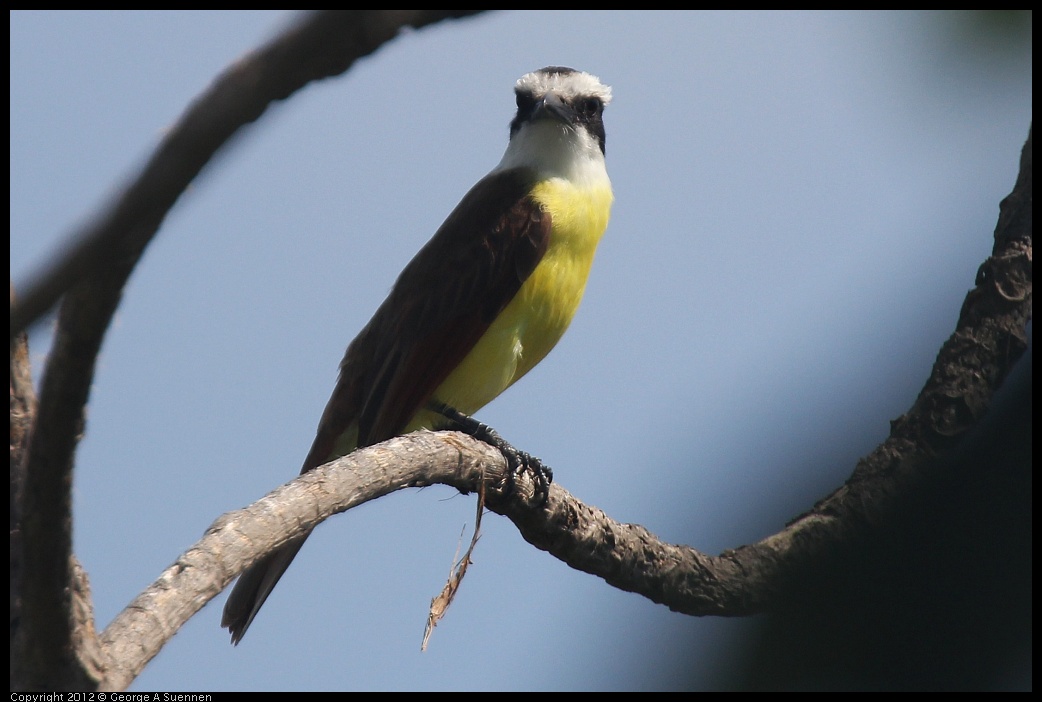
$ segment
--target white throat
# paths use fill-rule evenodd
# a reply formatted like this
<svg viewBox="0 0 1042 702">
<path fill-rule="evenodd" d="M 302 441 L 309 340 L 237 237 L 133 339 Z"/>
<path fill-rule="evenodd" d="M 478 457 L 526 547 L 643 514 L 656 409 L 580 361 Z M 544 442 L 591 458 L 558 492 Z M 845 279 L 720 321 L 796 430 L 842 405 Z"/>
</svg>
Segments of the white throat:
<svg viewBox="0 0 1042 702">
<path fill-rule="evenodd" d="M 577 129 L 552 121 L 541 121 L 523 125 L 510 141 L 502 159 L 493 172 L 518 168 L 534 169 L 540 179 L 563 178 L 580 187 L 602 187 L 610 185 L 603 154 L 596 139 L 585 129 Z"/>
</svg>

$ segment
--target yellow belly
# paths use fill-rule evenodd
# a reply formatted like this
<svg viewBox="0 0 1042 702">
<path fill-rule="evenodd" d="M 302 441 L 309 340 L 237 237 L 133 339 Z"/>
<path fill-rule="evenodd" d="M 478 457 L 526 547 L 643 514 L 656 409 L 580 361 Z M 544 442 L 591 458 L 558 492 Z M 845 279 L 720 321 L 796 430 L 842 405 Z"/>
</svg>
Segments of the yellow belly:
<svg viewBox="0 0 1042 702">
<path fill-rule="evenodd" d="M 552 215 L 552 231 L 549 246 L 543 258 L 512 300 L 461 363 L 435 391 L 433 398 L 471 415 L 496 397 L 541 361 L 559 340 L 569 325 L 580 303 L 597 246 L 607 226 L 613 197 L 610 186 L 593 189 L 580 189 L 565 180 L 556 178 L 539 183 L 533 191 L 533 198 Z M 434 419 L 429 412 L 420 412 L 405 431 L 432 426 Z"/>
</svg>

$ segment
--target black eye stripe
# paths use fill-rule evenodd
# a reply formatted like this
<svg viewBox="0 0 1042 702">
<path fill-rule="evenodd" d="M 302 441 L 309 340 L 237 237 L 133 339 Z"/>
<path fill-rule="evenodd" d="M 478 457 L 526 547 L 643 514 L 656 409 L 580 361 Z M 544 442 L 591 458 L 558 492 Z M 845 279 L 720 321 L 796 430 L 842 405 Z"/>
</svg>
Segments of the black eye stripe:
<svg viewBox="0 0 1042 702">
<path fill-rule="evenodd" d="M 591 115 L 603 111 L 604 105 L 603 101 L 597 97 L 580 97 L 572 100 L 572 104 L 576 111 L 585 114 Z M 536 97 L 531 93 L 524 92 L 516 94 L 516 104 L 519 109 L 527 110 L 534 106 L 536 102 Z"/>
<path fill-rule="evenodd" d="M 603 97 L 595 94 L 573 95 L 563 98 L 573 113 L 572 118 L 576 124 L 582 124 L 598 142 L 603 153 L 605 149 L 605 134 L 602 118 L 606 101 Z M 512 138 L 524 123 L 531 118 L 537 103 L 537 95 L 532 91 L 527 89 L 515 90 L 517 108 L 517 112 L 510 124 L 510 133 Z"/>
</svg>

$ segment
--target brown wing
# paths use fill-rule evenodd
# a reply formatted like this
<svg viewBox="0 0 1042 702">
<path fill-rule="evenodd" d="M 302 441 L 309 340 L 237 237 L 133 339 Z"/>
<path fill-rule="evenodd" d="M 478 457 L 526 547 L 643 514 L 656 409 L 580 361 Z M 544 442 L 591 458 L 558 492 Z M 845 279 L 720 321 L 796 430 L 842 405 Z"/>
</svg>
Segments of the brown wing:
<svg viewBox="0 0 1042 702">
<path fill-rule="evenodd" d="M 476 343 L 535 268 L 549 246 L 550 217 L 526 196 L 533 181 L 530 173 L 518 170 L 491 174 L 474 186 L 437 232 L 404 269 L 387 299 L 347 349 L 338 381 L 321 420 L 316 436 L 301 473 L 327 462 L 340 435 L 354 423 L 358 424 L 358 446 L 365 446 L 397 435 Z M 221 624 L 230 630 L 233 644 L 239 641 L 306 539 L 307 534 L 268 555 L 243 573 L 226 602 Z"/>
<path fill-rule="evenodd" d="M 492 173 L 472 188 L 431 239 L 403 270 L 386 300 L 348 348 L 341 366 L 341 375 L 321 421 L 316 439 L 303 471 L 327 461 L 338 436 L 357 419 L 359 447 L 376 443 L 398 434 L 472 348 L 532 272 L 549 246 L 550 216 L 528 198 L 533 175 L 521 169 Z"/>
</svg>

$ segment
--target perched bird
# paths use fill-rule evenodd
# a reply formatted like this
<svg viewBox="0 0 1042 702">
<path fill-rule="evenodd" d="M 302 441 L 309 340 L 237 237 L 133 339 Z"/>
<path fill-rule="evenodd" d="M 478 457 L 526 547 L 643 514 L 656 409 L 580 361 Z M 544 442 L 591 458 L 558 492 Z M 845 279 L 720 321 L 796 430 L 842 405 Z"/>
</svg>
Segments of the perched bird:
<svg viewBox="0 0 1042 702">
<path fill-rule="evenodd" d="M 604 108 L 611 100 L 611 90 L 596 77 L 567 67 L 551 66 L 523 75 L 515 84 L 517 112 L 510 124 L 510 141 L 500 163 L 465 195 L 435 234 L 403 270 L 385 301 L 347 349 L 337 383 L 321 418 L 313 444 L 303 464 L 302 473 L 355 450 L 418 429 L 484 429 L 469 416 L 491 401 L 542 360 L 563 335 L 580 303 L 597 246 L 608 224 L 613 195 L 605 164 Z M 260 560 L 241 575 L 225 606 L 222 621 L 237 644 L 302 545 L 306 535 Z"/>
</svg>

